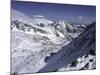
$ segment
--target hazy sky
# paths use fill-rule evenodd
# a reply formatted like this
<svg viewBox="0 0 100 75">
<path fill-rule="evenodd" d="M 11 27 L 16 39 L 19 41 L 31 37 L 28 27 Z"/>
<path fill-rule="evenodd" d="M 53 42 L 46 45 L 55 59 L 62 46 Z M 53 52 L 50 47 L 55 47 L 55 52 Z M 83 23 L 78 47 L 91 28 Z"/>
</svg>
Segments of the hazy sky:
<svg viewBox="0 0 100 75">
<path fill-rule="evenodd" d="M 81 23 L 88 24 L 93 22 L 94 20 L 95 22 L 96 14 L 96 8 L 95 6 L 91 6 L 77 5 L 62 4 L 48 3 L 43 3 L 33 2 L 17 1 L 12 1 L 12 9 L 20 11 L 27 15 L 31 17 L 33 15 L 41 15 L 45 16 L 45 17 L 50 19 L 53 20 L 69 20 L 73 22 L 74 23 Z"/>
</svg>

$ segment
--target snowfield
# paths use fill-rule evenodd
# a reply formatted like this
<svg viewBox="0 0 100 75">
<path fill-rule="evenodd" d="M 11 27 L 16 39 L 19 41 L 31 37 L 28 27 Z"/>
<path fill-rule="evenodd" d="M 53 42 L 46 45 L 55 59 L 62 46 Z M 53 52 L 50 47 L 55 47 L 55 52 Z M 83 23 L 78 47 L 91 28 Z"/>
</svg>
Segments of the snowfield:
<svg viewBox="0 0 100 75">
<path fill-rule="evenodd" d="M 44 16 L 40 15 L 35 15 L 31 18 L 27 16 L 21 12 L 14 10 L 12 10 L 12 14 L 11 29 L 11 63 L 11 73 L 35 73 L 37 72 L 48 64 L 49 63 L 45 61 L 47 57 L 49 57 L 54 54 L 55 54 L 64 46 L 70 43 L 74 38 L 78 37 L 81 33 L 85 31 L 86 27 L 85 25 L 72 25 L 66 21 L 59 21 L 55 22 L 45 18 Z M 91 65 L 95 64 L 95 56 L 93 55 L 91 56 L 90 54 L 87 58 L 83 58 L 85 57 L 85 55 L 79 58 L 76 60 L 80 62 L 76 65 L 78 66 L 73 67 L 69 66 L 72 64 L 68 64 L 68 65 L 57 70 L 58 71 L 78 70 L 85 66 L 89 61 L 90 58 L 94 60 L 93 61 L 92 63 L 89 63 L 89 68 L 86 69 L 91 69 L 94 67 Z"/>
</svg>

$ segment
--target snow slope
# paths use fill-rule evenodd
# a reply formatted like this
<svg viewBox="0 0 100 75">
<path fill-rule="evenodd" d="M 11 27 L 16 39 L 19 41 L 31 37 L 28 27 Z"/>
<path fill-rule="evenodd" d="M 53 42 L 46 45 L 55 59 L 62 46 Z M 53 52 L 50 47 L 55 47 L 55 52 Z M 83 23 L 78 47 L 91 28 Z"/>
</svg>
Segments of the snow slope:
<svg viewBox="0 0 100 75">
<path fill-rule="evenodd" d="M 52 55 L 48 58 L 47 65 L 38 71 L 39 72 L 52 72 L 59 71 L 74 70 L 79 70 L 84 69 L 82 70 L 87 69 L 93 69 L 97 68 L 94 66 L 96 65 L 95 60 L 95 23 L 94 23 L 90 25 L 89 25 L 84 32 L 74 39 L 68 44 L 62 47 L 58 52 L 53 55 Z"/>
<path fill-rule="evenodd" d="M 51 53 L 55 53 L 59 51 L 63 46 L 68 44 L 69 43 L 75 38 L 82 33 L 85 29 L 84 27 L 80 27 L 74 26 L 65 21 L 52 21 L 48 19 L 43 16 L 39 15 L 36 15 L 31 18 L 27 16 L 21 12 L 14 10 L 12 10 L 12 14 L 11 29 L 11 50 L 12 54 L 11 59 L 12 57 L 11 63 L 12 61 L 11 68 L 12 69 L 11 71 L 12 73 L 16 72 L 17 73 L 33 73 L 37 72 L 44 67 L 47 63 L 46 61 L 45 63 L 45 58 L 51 55 Z"/>
</svg>

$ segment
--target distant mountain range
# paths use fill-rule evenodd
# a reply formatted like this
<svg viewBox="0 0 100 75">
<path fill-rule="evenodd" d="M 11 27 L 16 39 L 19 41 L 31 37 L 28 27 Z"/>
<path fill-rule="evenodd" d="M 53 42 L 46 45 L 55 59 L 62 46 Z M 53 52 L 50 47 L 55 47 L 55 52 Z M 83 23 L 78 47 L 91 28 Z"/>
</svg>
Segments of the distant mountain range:
<svg viewBox="0 0 100 75">
<path fill-rule="evenodd" d="M 12 11 L 11 29 L 11 47 L 12 57 L 11 63 L 12 61 L 11 70 L 12 68 L 11 72 L 14 73 L 28 73 L 39 72 L 43 72 L 39 70 L 42 69 L 47 65 L 49 64 L 49 63 L 45 61 L 47 57 L 53 57 L 50 55 L 54 55 L 59 53 L 64 46 L 70 45 L 70 47 L 73 48 L 73 53 L 76 52 L 74 49 L 78 48 L 77 51 L 77 53 L 79 48 L 79 52 L 80 51 L 82 47 L 88 42 L 88 43 L 92 42 L 92 38 L 91 36 L 95 37 L 94 32 L 92 36 L 92 30 L 90 29 L 93 28 L 93 33 L 94 31 L 94 27 L 95 25 L 93 23 L 92 28 L 91 25 L 76 25 L 72 24 L 67 21 L 62 21 L 64 20 L 58 21 L 53 21 L 48 19 L 43 16 L 39 15 L 36 15 L 31 18 L 27 17 L 26 15 L 16 11 Z M 60 69 L 61 67 L 56 70 L 57 71 L 61 71 Z M 71 46 L 73 43 L 77 46 Z M 82 39 L 83 36 L 84 38 L 85 40 Z M 48 59 L 47 61 L 48 61 L 52 62 Z M 77 57 L 77 58 L 78 59 L 80 56 Z M 72 63 L 71 61 L 69 64 Z M 85 39 L 86 36 L 87 39 Z M 70 50 L 69 48 L 68 52 Z M 80 48 L 77 47 L 79 46 Z M 73 42 L 74 40 L 75 42 Z M 81 44 L 82 46 L 80 46 Z M 88 45 L 87 47 L 89 47 Z M 76 41 L 75 40 L 76 38 Z"/>
</svg>

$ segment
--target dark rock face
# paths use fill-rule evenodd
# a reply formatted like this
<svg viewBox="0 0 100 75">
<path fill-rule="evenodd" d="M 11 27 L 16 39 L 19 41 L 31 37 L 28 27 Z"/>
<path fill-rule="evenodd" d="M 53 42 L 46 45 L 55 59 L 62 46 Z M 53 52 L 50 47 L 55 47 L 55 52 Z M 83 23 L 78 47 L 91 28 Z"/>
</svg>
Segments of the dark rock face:
<svg viewBox="0 0 100 75">
<path fill-rule="evenodd" d="M 89 51 L 90 55 L 96 55 L 95 51 L 92 49 Z"/>
<path fill-rule="evenodd" d="M 90 62 L 93 62 L 93 59 L 90 59 Z"/>
<path fill-rule="evenodd" d="M 94 23 L 90 25 L 89 25 L 84 32 L 74 39 L 71 41 L 73 42 L 71 42 L 67 45 L 61 48 L 62 49 L 58 51 L 60 52 L 58 52 L 54 55 L 51 57 L 53 58 L 51 58 L 47 61 L 47 65 L 39 71 L 37 72 L 52 72 L 64 66 L 65 65 L 69 65 L 67 64 L 73 63 L 70 65 L 75 66 L 77 62 L 72 62 L 74 61 L 78 58 L 84 55 L 91 54 L 91 55 L 95 55 L 95 25 L 97 24 Z M 89 65 L 88 62 L 85 66 L 86 69 Z M 92 61 L 91 59 L 90 61 Z"/>
<path fill-rule="evenodd" d="M 47 61 L 53 57 L 51 56 L 53 56 L 57 53 L 51 53 L 50 56 L 47 56 L 44 61 L 47 62 L 49 62 Z"/>
<path fill-rule="evenodd" d="M 77 65 L 77 61 L 73 61 L 71 65 L 69 66 L 75 67 Z"/>
</svg>

